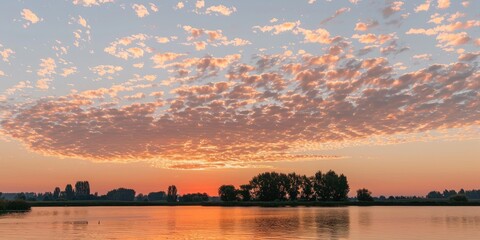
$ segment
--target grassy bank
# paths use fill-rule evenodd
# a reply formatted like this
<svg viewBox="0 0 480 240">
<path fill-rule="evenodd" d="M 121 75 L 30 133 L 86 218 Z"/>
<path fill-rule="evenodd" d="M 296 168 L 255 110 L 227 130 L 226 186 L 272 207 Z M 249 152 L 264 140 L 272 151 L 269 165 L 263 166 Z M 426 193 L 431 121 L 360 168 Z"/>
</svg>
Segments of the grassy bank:
<svg viewBox="0 0 480 240">
<path fill-rule="evenodd" d="M 6 200 L 0 200 L 0 213 L 14 212 L 25 211 L 29 211 L 31 208 L 30 204 L 25 201 L 21 200 L 16 200 L 12 201 Z"/>
<path fill-rule="evenodd" d="M 74 206 L 209 206 L 232 207 L 295 207 L 299 206 L 314 207 L 333 207 L 356 206 L 480 206 L 480 201 L 459 202 L 441 201 L 387 201 L 365 202 L 295 202 L 297 201 L 291 202 L 286 201 L 284 202 L 254 202 L 256 201 L 248 202 L 201 202 L 193 203 L 179 202 L 175 203 L 167 202 L 142 202 L 108 201 L 40 201 L 36 202 L 29 202 L 30 205 L 34 207 L 45 207 Z"/>
</svg>

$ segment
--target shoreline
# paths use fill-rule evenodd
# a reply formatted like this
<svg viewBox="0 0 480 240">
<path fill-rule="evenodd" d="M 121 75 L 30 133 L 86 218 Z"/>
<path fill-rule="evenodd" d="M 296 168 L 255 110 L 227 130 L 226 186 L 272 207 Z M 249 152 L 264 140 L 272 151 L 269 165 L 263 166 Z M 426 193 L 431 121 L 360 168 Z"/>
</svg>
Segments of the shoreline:
<svg viewBox="0 0 480 240">
<path fill-rule="evenodd" d="M 137 202 L 115 201 L 56 201 L 38 202 L 32 201 L 27 203 L 29 203 L 31 207 L 84 207 L 107 206 L 168 206 L 172 207 L 187 206 L 219 207 L 337 207 L 360 206 L 368 207 L 369 206 L 480 206 L 480 201 L 459 202 L 437 201 L 395 201 L 373 202 L 187 202 L 189 203 L 181 202 L 172 203 L 166 202 Z"/>
</svg>

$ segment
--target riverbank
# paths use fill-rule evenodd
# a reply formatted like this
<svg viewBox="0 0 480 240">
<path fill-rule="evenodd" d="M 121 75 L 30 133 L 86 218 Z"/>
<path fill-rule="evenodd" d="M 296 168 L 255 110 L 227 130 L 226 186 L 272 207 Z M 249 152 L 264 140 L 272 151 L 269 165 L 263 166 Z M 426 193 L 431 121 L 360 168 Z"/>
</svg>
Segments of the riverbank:
<svg viewBox="0 0 480 240">
<path fill-rule="evenodd" d="M 30 204 L 25 201 L 21 200 L 15 200 L 11 201 L 7 200 L 0 200 L 0 215 L 1 213 L 18 212 L 27 211 L 31 210 L 31 208 Z"/>
<path fill-rule="evenodd" d="M 157 202 L 153 201 L 149 202 L 123 201 L 37 201 L 27 202 L 33 207 L 57 207 L 61 206 L 70 207 L 108 206 L 203 206 L 207 207 L 211 206 L 228 207 L 309 207 L 335 207 L 358 206 L 480 206 L 480 201 L 459 202 L 441 201 L 387 201 L 365 202 L 287 202 L 289 201 L 281 202 L 257 202 L 253 201 L 249 202 L 178 202 L 174 203 L 170 202 Z"/>
</svg>

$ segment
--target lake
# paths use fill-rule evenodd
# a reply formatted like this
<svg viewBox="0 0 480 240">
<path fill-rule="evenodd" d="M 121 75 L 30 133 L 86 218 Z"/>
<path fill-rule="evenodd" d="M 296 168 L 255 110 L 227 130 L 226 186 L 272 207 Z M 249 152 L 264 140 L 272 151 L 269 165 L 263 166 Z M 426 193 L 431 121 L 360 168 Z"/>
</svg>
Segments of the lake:
<svg viewBox="0 0 480 240">
<path fill-rule="evenodd" d="M 307 207 L 283 208 L 237 207 L 203 207 L 199 206 L 161 207 L 35 207 L 28 213 L 0 215 L 0 239 L 383 239 L 480 239 L 480 207 L 350 207 L 328 208 Z"/>
</svg>

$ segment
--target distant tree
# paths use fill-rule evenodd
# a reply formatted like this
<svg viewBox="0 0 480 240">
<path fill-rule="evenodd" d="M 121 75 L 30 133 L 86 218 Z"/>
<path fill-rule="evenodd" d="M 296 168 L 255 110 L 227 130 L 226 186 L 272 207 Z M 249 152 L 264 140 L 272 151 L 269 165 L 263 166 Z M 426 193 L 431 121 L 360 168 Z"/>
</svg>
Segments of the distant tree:
<svg viewBox="0 0 480 240">
<path fill-rule="evenodd" d="M 291 173 L 287 175 L 288 179 L 288 186 L 287 190 L 289 198 L 289 200 L 294 201 L 298 199 L 300 189 L 302 186 L 302 178 L 301 176 L 296 174 L 297 173 Z"/>
<path fill-rule="evenodd" d="M 224 201 L 233 201 L 237 200 L 237 191 L 233 185 L 223 185 L 219 187 L 218 192 L 219 195 L 221 200 Z"/>
<path fill-rule="evenodd" d="M 209 196 L 205 193 L 192 193 L 190 194 L 185 194 L 179 198 L 179 201 L 182 202 L 205 202 L 209 200 Z"/>
<path fill-rule="evenodd" d="M 44 201 L 52 201 L 53 199 L 53 194 L 50 192 L 46 192 L 41 196 L 43 197 L 38 196 L 38 199 Z"/>
<path fill-rule="evenodd" d="M 442 194 L 438 191 L 432 191 L 428 193 L 426 197 L 428 199 L 439 199 L 444 198 Z"/>
<path fill-rule="evenodd" d="M 83 200 L 88 199 L 88 198 L 90 195 L 90 186 L 88 181 L 77 181 L 75 185 L 75 193 L 76 199 L 80 199 Z"/>
<path fill-rule="evenodd" d="M 61 191 L 59 187 L 56 187 L 53 193 L 53 199 L 56 200 L 60 197 L 60 193 Z"/>
<path fill-rule="evenodd" d="M 467 202 L 468 200 L 468 198 L 464 195 L 458 194 L 456 195 L 450 196 L 449 200 L 453 202 Z"/>
<path fill-rule="evenodd" d="M 457 192 L 454 190 L 449 190 L 445 189 L 443 192 L 443 197 L 446 198 L 450 198 L 452 196 L 457 195 Z"/>
<path fill-rule="evenodd" d="M 243 201 L 250 201 L 251 199 L 251 194 L 250 192 L 252 189 L 251 185 L 247 184 L 243 184 L 245 185 L 240 185 L 240 187 L 237 191 L 237 198 L 241 199 Z"/>
<path fill-rule="evenodd" d="M 108 200 L 121 201 L 134 201 L 135 197 L 135 191 L 132 189 L 118 188 L 120 189 L 115 189 L 108 192 L 106 196 L 107 201 Z"/>
<path fill-rule="evenodd" d="M 304 174 L 301 178 L 301 188 L 300 199 L 307 201 L 311 200 L 313 195 L 314 195 L 313 184 L 311 178 L 310 178 L 305 175 Z"/>
<path fill-rule="evenodd" d="M 175 185 L 172 185 L 168 187 L 167 200 L 169 202 L 177 202 L 178 195 L 177 193 L 177 189 Z"/>
<path fill-rule="evenodd" d="M 147 195 L 145 195 L 141 193 L 139 194 L 135 197 L 135 201 L 144 202 L 144 201 L 148 201 Z"/>
<path fill-rule="evenodd" d="M 339 177 L 334 171 L 330 170 L 325 174 L 320 173 L 322 172 L 317 172 L 313 178 L 314 186 L 315 193 L 318 200 L 327 201 L 340 201 L 348 199 L 349 185 L 346 177 L 342 173 Z"/>
<path fill-rule="evenodd" d="M 17 193 L 15 197 L 15 200 L 26 200 L 27 198 L 25 193 L 21 192 L 22 193 Z"/>
<path fill-rule="evenodd" d="M 379 198 L 379 200 L 384 201 L 386 200 L 386 197 L 383 195 L 382 194 Z"/>
<path fill-rule="evenodd" d="M 164 191 L 160 191 L 158 192 L 152 192 L 148 194 L 148 200 L 151 201 L 165 201 L 167 199 L 167 195 Z"/>
<path fill-rule="evenodd" d="M 480 190 L 469 190 L 465 192 L 465 196 L 466 195 L 468 199 L 480 199 Z"/>
<path fill-rule="evenodd" d="M 324 179 L 323 180 L 324 175 L 321 171 L 317 171 L 313 177 L 312 176 L 313 189 L 315 193 L 315 196 L 317 200 L 328 200 L 331 194 L 330 195 L 331 189 L 326 188 L 329 186 L 325 186 Z"/>
<path fill-rule="evenodd" d="M 368 189 L 364 188 L 357 190 L 357 200 L 360 201 L 372 201 L 374 200 L 372 196 L 370 195 L 372 194 Z"/>
<path fill-rule="evenodd" d="M 71 184 L 67 184 L 65 188 L 65 196 L 66 200 L 73 200 L 75 195 L 75 193 Z"/>
</svg>

